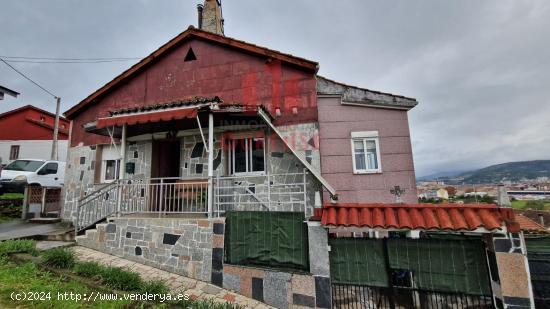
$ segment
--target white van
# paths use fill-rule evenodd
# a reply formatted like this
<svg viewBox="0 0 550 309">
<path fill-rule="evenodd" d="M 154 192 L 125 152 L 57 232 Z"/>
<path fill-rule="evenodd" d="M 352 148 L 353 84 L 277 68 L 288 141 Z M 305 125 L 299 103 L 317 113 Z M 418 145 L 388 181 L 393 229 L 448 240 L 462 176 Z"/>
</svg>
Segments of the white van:
<svg viewBox="0 0 550 309">
<path fill-rule="evenodd" d="M 65 162 L 45 160 L 29 159 L 18 159 L 5 166 L 0 173 L 0 194 L 7 193 L 24 193 L 24 188 L 28 185 L 34 185 L 48 187 L 62 187 L 64 183 L 65 166 Z"/>
</svg>

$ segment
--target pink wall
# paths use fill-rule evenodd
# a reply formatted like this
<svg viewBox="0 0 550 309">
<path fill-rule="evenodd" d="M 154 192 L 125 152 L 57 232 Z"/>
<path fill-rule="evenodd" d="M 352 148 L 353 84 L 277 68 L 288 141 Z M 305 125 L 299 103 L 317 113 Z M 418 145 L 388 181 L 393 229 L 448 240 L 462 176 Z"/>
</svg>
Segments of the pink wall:
<svg viewBox="0 0 550 309">
<path fill-rule="evenodd" d="M 395 202 L 395 197 L 390 193 L 390 189 L 397 185 L 406 190 L 401 199 L 407 203 L 413 203 L 417 201 L 416 185 L 407 113 L 406 111 L 358 106 L 340 105 L 340 97 L 318 97 L 318 109 L 321 161 L 321 168 L 322 174 L 337 191 L 339 195 L 339 201 L 343 203 L 375 202 L 390 203 Z M 351 142 L 351 131 L 378 131 L 379 137 L 382 173 L 354 175 L 353 173 Z M 329 201 L 327 193 L 323 200 Z"/>
</svg>

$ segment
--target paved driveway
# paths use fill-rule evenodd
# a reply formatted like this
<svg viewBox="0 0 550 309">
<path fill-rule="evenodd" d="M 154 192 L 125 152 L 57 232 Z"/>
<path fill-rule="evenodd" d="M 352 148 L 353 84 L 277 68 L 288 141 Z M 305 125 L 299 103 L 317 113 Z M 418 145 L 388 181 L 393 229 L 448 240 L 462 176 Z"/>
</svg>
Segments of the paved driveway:
<svg viewBox="0 0 550 309">
<path fill-rule="evenodd" d="M 68 229 L 65 227 L 59 223 L 54 224 L 50 224 L 28 223 L 24 221 L 20 220 L 16 220 L 1 224 L 0 225 L 0 241 L 2 240 L 15 239 L 29 237 L 37 235 L 43 235 L 62 232 Z"/>
</svg>

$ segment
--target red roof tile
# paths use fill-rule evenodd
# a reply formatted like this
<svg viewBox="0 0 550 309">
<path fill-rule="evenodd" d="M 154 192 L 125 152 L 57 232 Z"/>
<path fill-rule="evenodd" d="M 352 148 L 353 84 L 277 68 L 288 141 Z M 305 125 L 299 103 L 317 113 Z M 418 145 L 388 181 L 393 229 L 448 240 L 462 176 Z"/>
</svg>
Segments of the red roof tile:
<svg viewBox="0 0 550 309">
<path fill-rule="evenodd" d="M 509 232 L 517 232 L 519 226 L 515 220 L 512 208 L 501 208 L 495 205 L 479 204 L 466 204 L 462 205 L 456 204 L 437 205 L 423 204 L 375 204 L 330 204 L 316 210 L 316 216 L 321 218 L 322 225 L 329 226 L 410 229 L 443 230 L 474 230 L 481 228 L 488 230 L 494 230 L 506 226 Z"/>
<path fill-rule="evenodd" d="M 550 233 L 546 228 L 533 220 L 521 214 L 517 214 L 516 217 L 515 217 L 522 231 L 527 232 L 546 233 Z"/>
</svg>

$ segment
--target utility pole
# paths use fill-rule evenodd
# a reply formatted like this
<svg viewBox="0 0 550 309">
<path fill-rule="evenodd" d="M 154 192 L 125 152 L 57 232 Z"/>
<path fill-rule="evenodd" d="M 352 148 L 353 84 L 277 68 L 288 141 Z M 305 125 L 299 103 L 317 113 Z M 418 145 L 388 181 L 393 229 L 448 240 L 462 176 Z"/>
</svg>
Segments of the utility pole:
<svg viewBox="0 0 550 309">
<path fill-rule="evenodd" d="M 58 137 L 60 110 L 60 105 L 61 99 L 60 97 L 56 97 L 56 110 L 54 124 L 53 140 L 52 141 L 51 160 L 52 160 L 58 161 Z"/>
</svg>

